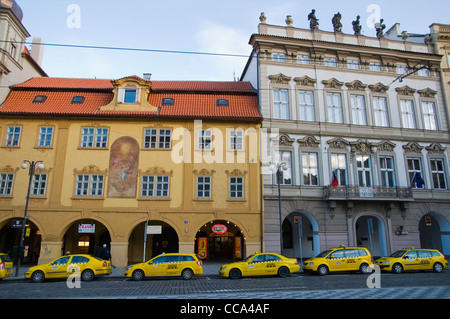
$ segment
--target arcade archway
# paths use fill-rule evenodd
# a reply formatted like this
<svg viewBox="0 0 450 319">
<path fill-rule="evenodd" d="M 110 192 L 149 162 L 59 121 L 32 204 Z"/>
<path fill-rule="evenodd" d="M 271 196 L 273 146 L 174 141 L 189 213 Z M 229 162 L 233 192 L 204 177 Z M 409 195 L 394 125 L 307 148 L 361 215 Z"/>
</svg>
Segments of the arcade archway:
<svg viewBox="0 0 450 319">
<path fill-rule="evenodd" d="M 68 253 L 72 253 L 89 254 L 94 255 L 96 247 L 106 244 L 109 249 L 111 240 L 110 234 L 107 228 L 101 223 L 92 219 L 82 219 L 74 222 L 69 226 L 63 237 L 63 241 L 61 249 L 61 255 Z"/>
<path fill-rule="evenodd" d="M 420 239 L 421 248 L 437 249 L 445 255 L 450 255 L 450 226 L 448 222 L 442 215 L 435 213 L 428 213 L 422 217 L 419 223 Z"/>
<path fill-rule="evenodd" d="M 309 213 L 302 211 L 289 214 L 283 221 L 283 249 L 282 254 L 287 257 L 298 258 L 309 258 L 314 257 L 320 253 L 320 246 L 319 229 L 317 221 Z"/>
<path fill-rule="evenodd" d="M 195 240 L 195 252 L 199 257 L 200 259 L 207 260 L 226 260 L 241 259 L 245 254 L 245 245 L 244 240 L 245 240 L 239 227 L 235 224 L 229 221 L 223 220 L 214 220 L 203 225 L 198 231 Z"/>
<path fill-rule="evenodd" d="M 372 256 L 381 257 L 387 256 L 387 248 L 386 229 L 385 224 L 381 218 L 377 216 L 371 215 L 365 215 L 367 216 L 362 216 L 357 219 L 355 225 L 356 242 L 358 247 L 365 247 L 371 252 Z"/>
</svg>

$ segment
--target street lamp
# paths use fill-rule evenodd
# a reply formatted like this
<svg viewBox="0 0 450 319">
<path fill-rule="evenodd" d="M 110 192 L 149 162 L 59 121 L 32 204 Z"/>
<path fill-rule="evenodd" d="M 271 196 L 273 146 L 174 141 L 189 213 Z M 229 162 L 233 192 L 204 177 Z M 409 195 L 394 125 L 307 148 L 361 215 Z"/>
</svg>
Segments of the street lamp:
<svg viewBox="0 0 450 319">
<path fill-rule="evenodd" d="M 283 176 L 283 171 L 287 171 L 288 167 L 285 162 L 284 162 L 277 164 L 277 170 L 276 174 L 277 178 L 278 194 L 279 214 L 280 226 L 280 254 L 282 254 L 283 243 L 282 236 L 282 218 L 281 199 L 281 190 L 280 186 Z"/>
<path fill-rule="evenodd" d="M 20 239 L 20 243 L 18 249 L 18 260 L 16 266 L 16 272 L 15 276 L 18 277 L 19 273 L 21 253 L 21 249 L 23 245 L 23 238 L 24 240 L 26 226 L 28 206 L 30 194 L 32 180 L 35 172 L 36 167 L 40 170 L 44 169 L 44 164 L 42 164 L 42 161 L 32 161 L 24 160 L 24 161 L 21 165 L 22 170 L 23 169 L 27 169 L 29 164 L 29 180 L 27 194 L 26 198 L 26 202 L 23 221 L 22 224 L 22 231 Z"/>
</svg>

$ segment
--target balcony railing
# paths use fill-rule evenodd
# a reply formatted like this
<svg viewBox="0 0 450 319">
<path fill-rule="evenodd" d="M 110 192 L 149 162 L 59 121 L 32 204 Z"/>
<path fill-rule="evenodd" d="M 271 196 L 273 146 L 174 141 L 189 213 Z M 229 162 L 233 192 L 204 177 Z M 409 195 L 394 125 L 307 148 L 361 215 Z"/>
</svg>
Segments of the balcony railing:
<svg viewBox="0 0 450 319">
<path fill-rule="evenodd" d="M 402 187 L 385 187 L 377 186 L 371 187 L 349 186 L 340 186 L 336 187 L 328 186 L 324 188 L 324 199 L 329 200 L 401 200 L 405 200 L 405 201 L 413 199 L 411 187 L 400 188 Z"/>
</svg>

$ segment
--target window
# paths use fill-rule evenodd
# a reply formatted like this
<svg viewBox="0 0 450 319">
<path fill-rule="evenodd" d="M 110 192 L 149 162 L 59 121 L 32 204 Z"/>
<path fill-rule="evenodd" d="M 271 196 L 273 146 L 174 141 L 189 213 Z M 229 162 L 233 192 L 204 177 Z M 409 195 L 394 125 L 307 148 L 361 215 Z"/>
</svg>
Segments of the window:
<svg viewBox="0 0 450 319">
<path fill-rule="evenodd" d="M 141 195 L 143 197 L 169 197 L 169 176 L 150 176 L 144 175 L 142 176 Z"/>
<path fill-rule="evenodd" d="M 229 192 L 230 190 L 229 197 L 232 198 L 239 199 L 244 197 L 243 189 L 244 187 L 244 178 L 242 177 L 230 177 L 229 180 Z"/>
<path fill-rule="evenodd" d="M 88 235 L 84 235 L 80 237 L 78 241 L 78 251 L 76 251 L 80 254 L 87 254 L 89 251 L 90 239 Z M 68 260 L 69 257 L 66 258 L 68 259 L 63 262 L 60 264 L 65 264 L 69 261 Z M 62 258 L 58 260 L 61 260 L 65 257 Z M 52 263 L 55 264 L 55 263 L 56 262 Z"/>
<path fill-rule="evenodd" d="M 336 58 L 325 58 L 324 61 L 324 65 L 328 67 L 337 67 L 337 62 Z"/>
<path fill-rule="evenodd" d="M 366 108 L 365 101 L 365 97 L 362 95 L 351 95 L 351 99 L 352 119 L 352 124 L 357 125 L 367 125 Z"/>
<path fill-rule="evenodd" d="M 388 156 L 384 156 L 379 158 L 380 165 L 381 185 L 381 186 L 386 187 L 395 187 L 394 163 L 394 161 L 393 157 Z"/>
<path fill-rule="evenodd" d="M 430 76 L 430 72 L 428 68 L 424 67 L 422 68 L 420 68 L 417 73 L 417 75 L 425 77 L 429 77 Z"/>
<path fill-rule="evenodd" d="M 75 196 L 103 196 L 104 182 L 104 175 L 76 175 L 76 183 Z"/>
<path fill-rule="evenodd" d="M 54 128 L 52 127 L 40 127 L 39 131 L 38 146 L 41 147 L 51 147 L 52 145 L 52 141 Z"/>
<path fill-rule="evenodd" d="M 334 172 L 338 181 L 338 185 L 341 186 L 346 186 L 347 184 L 347 178 L 346 159 L 346 155 L 344 154 L 331 154 L 331 162 L 332 172 Z"/>
<path fill-rule="evenodd" d="M 83 104 L 85 100 L 85 97 L 81 96 L 74 96 L 71 101 L 71 104 Z"/>
<path fill-rule="evenodd" d="M 20 137 L 21 133 L 21 126 L 10 126 L 7 128 L 7 132 L 5 142 L 5 146 L 19 146 Z"/>
<path fill-rule="evenodd" d="M 378 126 L 389 127 L 389 120 L 387 104 L 387 99 L 384 97 L 375 97 L 373 98 L 374 118 L 375 126 Z"/>
<path fill-rule="evenodd" d="M 407 160 L 407 164 L 409 179 L 412 188 L 424 188 L 424 183 L 422 171 L 421 159 L 419 158 L 408 158 Z"/>
<path fill-rule="evenodd" d="M 273 61 L 280 62 L 286 62 L 286 55 L 281 53 L 274 53 L 273 56 Z"/>
<path fill-rule="evenodd" d="M 328 118 L 329 123 L 343 123 L 343 116 L 342 101 L 341 94 L 339 93 L 327 93 Z"/>
<path fill-rule="evenodd" d="M 38 95 L 36 96 L 35 96 L 32 102 L 33 103 L 44 103 L 46 101 L 47 97 L 48 96 L 42 95 Z"/>
<path fill-rule="evenodd" d="M 227 99 L 218 99 L 216 102 L 216 106 L 221 107 L 225 107 L 229 106 L 229 103 Z"/>
<path fill-rule="evenodd" d="M 12 195 L 12 191 L 14 176 L 14 174 L 5 173 L 1 173 L 0 176 L 0 196 L 5 196 Z"/>
<path fill-rule="evenodd" d="M 174 104 L 174 99 L 172 98 L 163 98 L 161 102 L 161 105 L 164 106 L 173 106 Z"/>
<path fill-rule="evenodd" d="M 90 261 L 89 258 L 82 256 L 73 256 L 71 262 L 71 264 L 77 264 L 88 263 Z"/>
<path fill-rule="evenodd" d="M 350 69 L 360 69 L 360 66 L 359 61 L 355 60 L 348 60 L 347 63 L 347 67 Z"/>
<path fill-rule="evenodd" d="M 82 128 L 81 143 L 81 147 L 84 148 L 106 148 L 107 146 L 109 129 L 107 128 Z"/>
<path fill-rule="evenodd" d="M 370 161 L 370 157 L 367 155 L 357 155 L 356 157 L 357 169 L 359 186 L 366 187 L 371 187 L 372 185 L 371 168 Z"/>
<path fill-rule="evenodd" d="M 424 128 L 427 130 L 438 130 L 437 120 L 435 104 L 434 102 L 430 102 L 422 101 L 422 106 L 424 121 Z"/>
<path fill-rule="evenodd" d="M 303 181 L 303 185 L 317 186 L 319 185 L 318 172 L 318 154 L 316 153 L 303 153 L 302 156 Z"/>
<path fill-rule="evenodd" d="M 402 118 L 402 123 L 404 128 L 415 129 L 416 127 L 414 105 L 412 100 L 401 100 L 400 102 Z"/>
<path fill-rule="evenodd" d="M 10 52 L 9 52 L 11 57 L 15 58 L 16 53 L 17 49 L 15 45 L 12 42 L 11 44 L 10 48 Z"/>
<path fill-rule="evenodd" d="M 312 62 L 310 62 L 310 57 L 307 55 L 299 55 L 297 58 L 298 65 L 299 64 L 308 65 Z"/>
<path fill-rule="evenodd" d="M 171 129 L 145 129 L 144 132 L 144 148 L 147 149 L 170 149 L 171 147 Z"/>
<path fill-rule="evenodd" d="M 314 97 L 314 93 L 310 91 L 299 91 L 299 100 L 300 120 L 305 121 L 315 121 L 315 108 Z"/>
<path fill-rule="evenodd" d="M 45 194 L 47 183 L 47 174 L 35 174 L 33 177 L 32 184 L 31 195 L 38 196 L 44 196 Z"/>
<path fill-rule="evenodd" d="M 292 167 L 291 163 L 292 163 L 291 157 L 292 155 L 290 151 L 281 151 L 277 153 L 276 152 L 276 157 L 275 159 L 276 163 L 285 163 L 288 169 L 285 171 L 281 169 L 280 170 L 282 174 L 280 182 L 281 185 L 291 185 L 293 184 L 292 175 Z"/>
<path fill-rule="evenodd" d="M 197 176 L 197 198 L 210 198 L 211 196 L 211 177 L 209 176 Z"/>
<path fill-rule="evenodd" d="M 408 73 L 408 68 L 407 66 L 399 65 L 396 68 L 396 72 L 397 74 L 401 74 L 403 75 Z"/>
<path fill-rule="evenodd" d="M 131 104 L 132 104 L 136 103 L 137 99 L 137 89 L 133 88 L 134 89 L 128 88 L 127 87 L 124 91 L 124 103 Z"/>
<path fill-rule="evenodd" d="M 273 106 L 274 118 L 277 119 L 289 119 L 290 117 L 289 106 L 289 99 L 288 90 L 286 89 L 274 89 L 273 92 Z"/>
<path fill-rule="evenodd" d="M 371 71 L 381 72 L 382 71 L 382 67 L 381 63 L 370 63 L 370 65 L 369 66 Z"/>
<path fill-rule="evenodd" d="M 244 140 L 244 134 L 243 130 L 230 130 L 230 150 L 243 150 Z"/>
<path fill-rule="evenodd" d="M 210 130 L 200 130 L 198 136 L 198 149 L 201 150 L 212 150 L 212 131 Z"/>
<path fill-rule="evenodd" d="M 436 189 L 447 189 L 446 183 L 446 179 L 443 159 L 430 159 L 430 165 L 432 178 L 433 188 Z"/>
</svg>

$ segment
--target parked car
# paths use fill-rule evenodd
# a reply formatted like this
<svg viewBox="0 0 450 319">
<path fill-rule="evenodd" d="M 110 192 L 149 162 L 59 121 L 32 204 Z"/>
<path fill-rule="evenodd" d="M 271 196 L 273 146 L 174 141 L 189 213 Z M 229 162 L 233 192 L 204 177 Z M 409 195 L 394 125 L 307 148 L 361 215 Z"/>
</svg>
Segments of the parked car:
<svg viewBox="0 0 450 319">
<path fill-rule="evenodd" d="M 88 281 L 92 280 L 98 276 L 109 275 L 111 272 L 111 265 L 110 261 L 83 254 L 75 254 L 73 255 L 67 255 L 56 259 L 49 263 L 35 266 L 28 269 L 25 274 L 25 279 L 29 279 L 33 282 L 41 282 L 47 279 L 62 278 L 67 278 L 76 270 L 75 266 L 79 267 L 81 281 Z"/>
<path fill-rule="evenodd" d="M 13 272 L 13 263 L 10 258 L 8 254 L 0 253 L 0 280 L 12 276 Z"/>
<path fill-rule="evenodd" d="M 297 272 L 301 269 L 296 258 L 288 258 L 275 253 L 256 253 L 248 257 L 244 261 L 222 265 L 219 271 L 220 276 L 236 279 L 246 276 L 253 276 L 276 275 L 282 277 L 286 277 L 293 273 Z"/>
<path fill-rule="evenodd" d="M 195 275 L 202 274 L 203 270 L 202 263 L 195 254 L 173 253 L 159 255 L 145 262 L 132 265 L 126 267 L 124 273 L 125 277 L 131 278 L 134 280 L 140 280 L 150 276 L 167 276 L 178 275 L 187 280 L 192 278 Z"/>
<path fill-rule="evenodd" d="M 342 246 L 326 250 L 322 252 L 314 258 L 306 260 L 303 264 L 303 268 L 304 272 L 314 272 L 320 275 L 326 275 L 330 272 L 337 272 L 354 271 L 364 273 L 371 271 L 371 267 L 373 267 L 372 257 L 369 251 L 363 247 L 349 247 Z"/>
<path fill-rule="evenodd" d="M 422 270 L 432 270 L 439 273 L 443 271 L 445 267 L 448 268 L 448 262 L 445 256 L 437 250 L 431 249 L 417 249 L 412 248 L 396 251 L 388 257 L 381 258 L 375 261 L 382 271 L 391 271 L 395 273 L 402 273 L 403 271 Z"/>
</svg>

